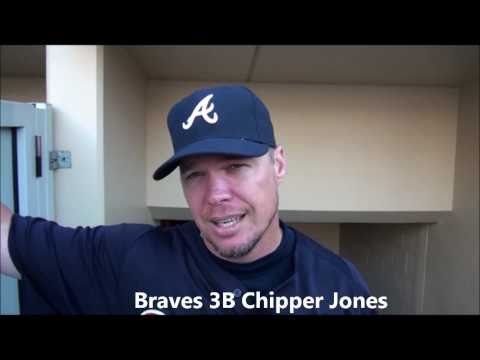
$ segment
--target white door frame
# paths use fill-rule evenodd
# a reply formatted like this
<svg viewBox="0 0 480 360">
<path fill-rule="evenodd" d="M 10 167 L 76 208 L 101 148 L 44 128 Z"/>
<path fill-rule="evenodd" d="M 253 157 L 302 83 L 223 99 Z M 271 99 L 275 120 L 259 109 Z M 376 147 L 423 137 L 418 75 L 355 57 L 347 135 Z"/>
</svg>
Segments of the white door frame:
<svg viewBox="0 0 480 360">
<path fill-rule="evenodd" d="M 53 148 L 52 106 L 45 103 L 28 103 L 0 100 L 0 128 L 16 128 L 17 176 L 17 180 L 18 213 L 23 216 L 41 217 L 53 221 L 55 216 L 54 207 L 54 176 L 49 164 L 49 155 Z M 8 279 L 2 275 L 2 281 L 16 281 L 11 278 Z"/>
</svg>

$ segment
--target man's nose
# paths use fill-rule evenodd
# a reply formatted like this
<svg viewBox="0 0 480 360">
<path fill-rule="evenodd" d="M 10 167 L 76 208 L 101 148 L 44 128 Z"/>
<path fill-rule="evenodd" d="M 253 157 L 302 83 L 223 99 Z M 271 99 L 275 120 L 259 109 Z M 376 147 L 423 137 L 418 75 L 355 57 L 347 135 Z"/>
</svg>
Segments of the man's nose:
<svg viewBox="0 0 480 360">
<path fill-rule="evenodd" d="M 214 206 L 231 199 L 231 195 L 228 182 L 222 177 L 217 175 L 209 175 L 207 185 L 207 201 L 209 205 Z"/>
</svg>

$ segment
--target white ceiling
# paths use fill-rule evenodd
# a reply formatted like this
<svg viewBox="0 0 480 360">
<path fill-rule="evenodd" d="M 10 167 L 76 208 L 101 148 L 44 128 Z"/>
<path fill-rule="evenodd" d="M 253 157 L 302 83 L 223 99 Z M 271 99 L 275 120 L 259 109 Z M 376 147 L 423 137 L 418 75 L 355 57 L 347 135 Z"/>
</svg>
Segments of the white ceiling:
<svg viewBox="0 0 480 360">
<path fill-rule="evenodd" d="M 281 47 L 260 47 L 259 52 L 252 79 L 258 82 L 267 82 L 273 79 L 282 82 L 292 82 L 300 78 L 302 82 L 313 83 L 349 83 L 372 84 L 395 84 L 406 85 L 410 84 L 447 85 L 461 83 L 474 73 L 475 66 L 478 70 L 478 49 L 465 47 L 407 47 L 383 46 L 379 47 L 371 46 L 341 46 L 303 47 L 292 47 L 287 50 Z"/>
<path fill-rule="evenodd" d="M 126 48 L 142 67 L 149 78 L 168 80 L 233 81 L 246 81 L 255 51 L 255 46 L 130 46 Z"/>
<path fill-rule="evenodd" d="M 125 46 L 127 50 L 150 79 L 169 80 L 239 82 L 321 83 L 328 84 L 372 84 L 456 86 L 479 76 L 479 46 L 345 46 Z M 1 76 L 45 76 L 45 46 L 1 46 Z"/>
</svg>

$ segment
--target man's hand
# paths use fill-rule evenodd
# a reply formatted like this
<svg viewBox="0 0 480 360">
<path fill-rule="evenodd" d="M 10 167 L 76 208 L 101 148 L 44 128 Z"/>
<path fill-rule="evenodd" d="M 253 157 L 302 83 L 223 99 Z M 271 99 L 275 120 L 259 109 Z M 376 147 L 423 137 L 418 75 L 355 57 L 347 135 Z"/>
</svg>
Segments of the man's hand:
<svg viewBox="0 0 480 360">
<path fill-rule="evenodd" d="M 21 275 L 16 268 L 12 261 L 8 248 L 8 239 L 12 217 L 12 213 L 10 209 L 6 207 L 3 203 L 0 203 L 0 218 L 1 222 L 0 233 L 0 263 L 1 273 L 7 275 L 20 279 Z"/>
</svg>

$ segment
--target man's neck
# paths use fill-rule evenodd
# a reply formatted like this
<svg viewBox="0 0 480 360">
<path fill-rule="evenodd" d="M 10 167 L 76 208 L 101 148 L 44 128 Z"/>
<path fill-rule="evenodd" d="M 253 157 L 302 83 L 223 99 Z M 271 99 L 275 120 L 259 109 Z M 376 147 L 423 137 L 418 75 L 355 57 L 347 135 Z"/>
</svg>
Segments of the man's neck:
<svg viewBox="0 0 480 360">
<path fill-rule="evenodd" d="M 270 254 L 276 250 L 280 244 L 282 239 L 283 233 L 282 229 L 279 222 L 278 212 L 274 217 L 272 221 L 267 229 L 264 233 L 261 239 L 252 251 L 243 258 L 241 262 L 252 262 L 257 260 Z"/>
</svg>

